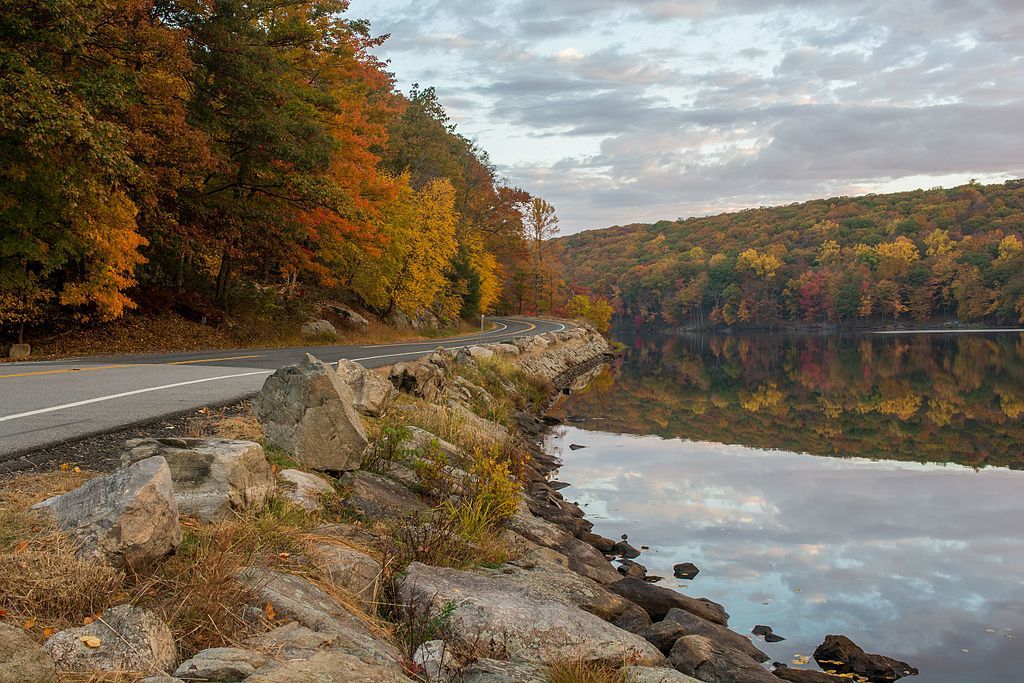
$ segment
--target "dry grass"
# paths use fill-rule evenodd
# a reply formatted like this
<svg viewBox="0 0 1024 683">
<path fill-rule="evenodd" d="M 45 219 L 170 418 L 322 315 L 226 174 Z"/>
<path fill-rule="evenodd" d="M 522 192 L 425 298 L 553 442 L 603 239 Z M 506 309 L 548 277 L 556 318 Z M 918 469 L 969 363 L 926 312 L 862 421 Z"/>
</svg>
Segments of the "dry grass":
<svg viewBox="0 0 1024 683">
<path fill-rule="evenodd" d="M 591 662 L 581 659 L 572 659 L 548 664 L 547 678 L 550 683 L 632 683 L 632 678 L 625 673 L 622 668 L 595 662 Z"/>
<path fill-rule="evenodd" d="M 240 412 L 237 406 L 226 408 L 200 408 L 198 415 L 190 419 L 185 428 L 189 437 L 213 437 L 227 439 L 251 441 L 262 443 L 263 439 L 262 429 L 258 420 L 252 413 L 251 403 L 247 401 L 242 407 Z"/>
</svg>

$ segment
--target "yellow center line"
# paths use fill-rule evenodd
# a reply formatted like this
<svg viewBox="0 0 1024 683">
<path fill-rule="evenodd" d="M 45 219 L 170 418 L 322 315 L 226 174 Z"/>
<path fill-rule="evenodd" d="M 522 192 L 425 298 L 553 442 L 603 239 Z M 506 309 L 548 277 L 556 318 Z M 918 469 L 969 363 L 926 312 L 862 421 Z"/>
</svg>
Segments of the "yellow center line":
<svg viewBox="0 0 1024 683">
<path fill-rule="evenodd" d="M 225 357 L 178 361 L 165 363 L 162 365 L 182 365 L 213 362 L 235 360 L 259 358 L 263 357 L 263 355 L 244 355 L 242 356 Z"/>
<path fill-rule="evenodd" d="M 35 376 L 69 373 L 97 371 L 118 368 L 129 367 L 129 365 L 123 364 L 113 365 L 78 368 L 70 368 L 53 370 L 37 371 L 0 375 L 0 379 L 9 378 Z"/>
</svg>

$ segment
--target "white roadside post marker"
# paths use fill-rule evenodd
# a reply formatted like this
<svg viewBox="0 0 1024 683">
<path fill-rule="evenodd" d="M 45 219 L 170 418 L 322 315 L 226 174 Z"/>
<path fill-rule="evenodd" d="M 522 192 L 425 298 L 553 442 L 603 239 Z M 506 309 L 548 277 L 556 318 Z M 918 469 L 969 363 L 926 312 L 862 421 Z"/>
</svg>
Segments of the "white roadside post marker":
<svg viewBox="0 0 1024 683">
<path fill-rule="evenodd" d="M 481 333 L 484 332 L 484 314 L 481 314 Z"/>
</svg>

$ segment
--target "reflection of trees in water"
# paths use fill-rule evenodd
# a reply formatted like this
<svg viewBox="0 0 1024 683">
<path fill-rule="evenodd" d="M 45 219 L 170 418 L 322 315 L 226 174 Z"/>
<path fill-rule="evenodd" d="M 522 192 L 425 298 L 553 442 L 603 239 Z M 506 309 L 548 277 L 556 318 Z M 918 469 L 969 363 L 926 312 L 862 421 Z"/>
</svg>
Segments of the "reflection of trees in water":
<svg viewBox="0 0 1024 683">
<path fill-rule="evenodd" d="M 991 335 L 838 336 L 706 335 L 626 338 L 632 351 L 606 378 L 569 400 L 567 413 L 605 417 L 593 426 L 604 431 L 643 433 L 820 454 L 985 465 L 1024 465 L 1024 334 Z"/>
</svg>

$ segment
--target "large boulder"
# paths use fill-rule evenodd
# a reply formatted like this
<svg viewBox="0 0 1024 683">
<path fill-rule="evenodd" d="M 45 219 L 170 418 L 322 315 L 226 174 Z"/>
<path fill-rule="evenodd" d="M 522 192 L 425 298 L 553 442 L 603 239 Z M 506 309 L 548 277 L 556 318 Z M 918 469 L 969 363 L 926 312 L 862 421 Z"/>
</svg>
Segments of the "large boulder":
<svg viewBox="0 0 1024 683">
<path fill-rule="evenodd" d="M 751 657 L 724 644 L 701 635 L 688 635 L 677 640 L 670 653 L 670 661 L 677 670 L 707 683 L 777 683 L 777 679 Z"/>
<path fill-rule="evenodd" d="M 198 681 L 234 682 L 242 680 L 271 663 L 271 659 L 263 653 L 234 647 L 221 647 L 203 650 L 181 664 L 174 672 L 175 677 L 186 680 Z"/>
<path fill-rule="evenodd" d="M 312 654 L 311 658 L 290 660 L 275 666 L 264 668 L 245 679 L 247 683 L 308 683 L 312 681 L 319 683 L 353 683 L 357 680 L 361 683 L 410 683 L 397 664 L 367 663 L 354 656 L 338 651 L 325 651 Z"/>
<path fill-rule="evenodd" d="M 749 656 L 759 662 L 767 661 L 769 656 L 757 648 L 749 638 L 720 625 L 681 609 L 675 608 L 669 610 L 663 621 L 675 623 L 682 627 L 684 631 L 683 635 L 702 635 L 724 644 Z"/>
<path fill-rule="evenodd" d="M 418 361 L 396 363 L 391 369 L 389 377 L 391 382 L 398 390 L 424 399 L 433 402 L 444 396 L 446 387 L 446 374 L 443 368 L 428 360 L 416 360 Z"/>
<path fill-rule="evenodd" d="M 308 337 L 329 338 L 333 338 L 337 337 L 337 329 L 327 320 L 320 319 L 306 322 L 302 326 L 301 331 L 302 335 Z"/>
<path fill-rule="evenodd" d="M 254 408 L 269 442 L 288 452 L 297 462 L 312 469 L 332 471 L 357 470 L 368 442 L 359 417 L 354 407 L 352 394 L 339 375 L 325 364 L 307 353 L 305 359 L 299 364 L 281 368 L 268 378 L 254 402 Z"/>
<path fill-rule="evenodd" d="M 294 469 L 287 469 L 278 473 L 277 477 L 280 484 L 279 488 L 281 495 L 285 500 L 310 512 L 318 511 L 323 507 L 322 498 L 326 495 L 332 494 L 335 490 L 329 481 L 320 476 Z"/>
<path fill-rule="evenodd" d="M 156 674 L 170 672 L 176 661 L 177 655 L 174 637 L 165 623 L 152 612 L 126 604 L 109 609 L 98 619 L 89 625 L 58 632 L 46 641 L 45 648 L 55 662 L 58 669 L 64 671 L 126 671 Z"/>
<path fill-rule="evenodd" d="M 0 683 L 22 683 L 26 682 L 41 683 L 56 680 L 55 664 L 43 647 L 34 642 L 22 629 L 0 623 Z"/>
<path fill-rule="evenodd" d="M 551 595 L 539 595 L 528 593 L 501 577 L 411 563 L 399 587 L 399 596 L 404 607 L 412 614 L 438 614 L 451 609 L 448 624 L 454 640 L 467 644 L 492 642 L 503 646 L 511 658 L 534 662 L 546 662 L 571 658 L 608 663 L 621 663 L 624 658 L 647 665 L 663 662 L 662 654 L 644 640 Z"/>
<path fill-rule="evenodd" d="M 838 635 L 828 635 L 822 644 L 817 647 L 813 654 L 816 661 L 824 668 L 833 669 L 840 673 L 850 673 L 866 677 L 874 681 L 892 681 L 910 675 L 918 675 L 918 670 L 906 663 L 883 655 L 867 653 L 846 636 Z"/>
<path fill-rule="evenodd" d="M 80 546 L 80 555 L 105 560 L 118 567 L 142 568 L 171 553 L 180 545 L 182 537 L 170 468 L 164 458 L 158 456 L 140 461 L 109 475 L 92 479 L 73 491 L 46 500 L 33 507 L 53 515 L 57 522 Z"/>
<path fill-rule="evenodd" d="M 310 549 L 313 563 L 335 585 L 345 590 L 353 596 L 364 610 L 372 613 L 376 605 L 382 568 L 378 561 L 362 552 L 335 542 L 320 541 L 313 544 Z"/>
<path fill-rule="evenodd" d="M 160 439 L 136 439 L 127 442 L 128 452 L 122 456 L 122 464 L 126 465 L 155 456 L 163 457 L 169 466 L 179 513 L 193 516 L 205 522 L 219 521 L 229 517 L 233 510 L 255 510 L 263 507 L 275 489 L 273 472 L 260 445 L 254 442 L 222 439 L 188 438 L 164 438 Z"/>
<path fill-rule="evenodd" d="M 324 308 L 334 314 L 340 321 L 343 326 L 347 328 L 363 332 L 369 331 L 369 321 L 363 316 L 346 306 L 334 303 L 324 304 Z"/>
<path fill-rule="evenodd" d="M 398 397 L 398 391 L 385 377 L 366 368 L 355 362 L 342 358 L 338 363 L 337 371 L 338 375 L 351 392 L 355 409 L 362 414 L 373 417 L 380 417 L 384 415 L 394 399 Z"/>
<path fill-rule="evenodd" d="M 657 586 L 641 579 L 633 578 L 623 578 L 609 586 L 610 590 L 635 603 L 647 610 L 653 620 L 658 621 L 663 620 L 671 608 L 677 608 L 691 613 L 716 624 L 727 625 L 728 615 L 722 606 L 705 598 L 695 598 L 681 594 L 670 589 Z"/>
</svg>

